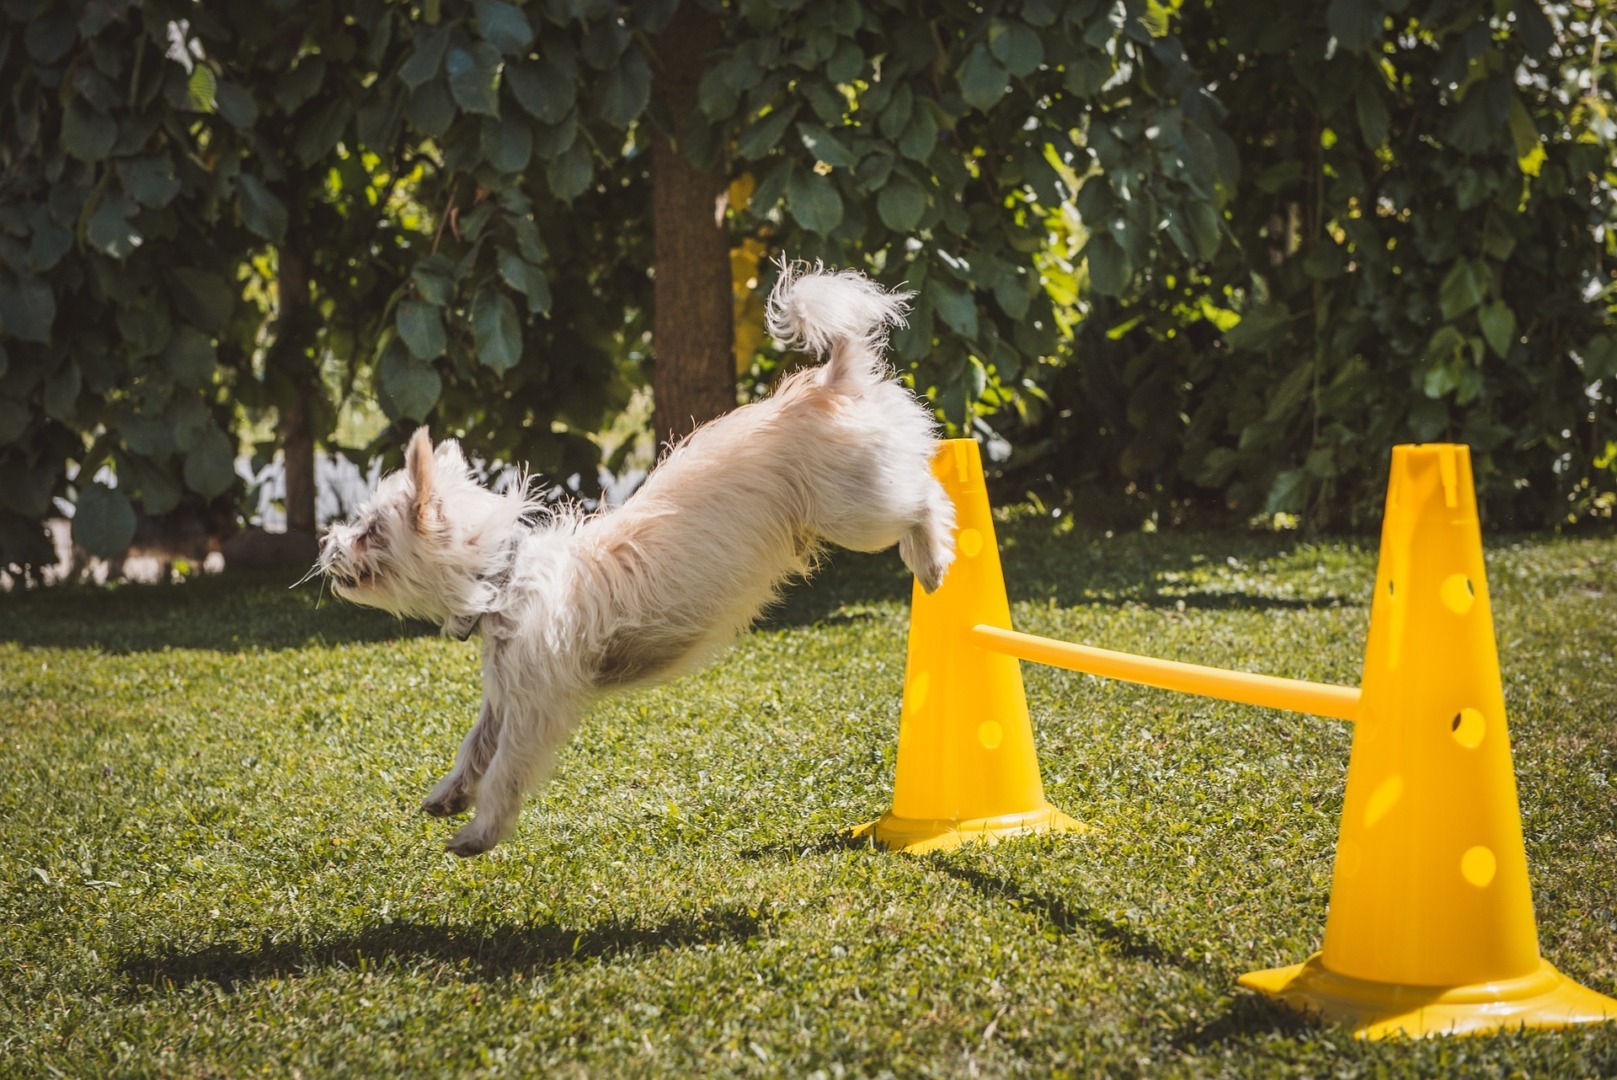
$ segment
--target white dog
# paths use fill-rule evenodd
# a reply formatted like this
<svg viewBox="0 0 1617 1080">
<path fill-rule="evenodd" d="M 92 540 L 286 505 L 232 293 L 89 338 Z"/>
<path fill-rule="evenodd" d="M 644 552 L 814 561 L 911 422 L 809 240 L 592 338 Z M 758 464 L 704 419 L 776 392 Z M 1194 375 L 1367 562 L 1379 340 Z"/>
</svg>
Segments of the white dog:
<svg viewBox="0 0 1617 1080">
<path fill-rule="evenodd" d="M 477 483 L 455 441 L 433 446 L 424 427 L 409 442 L 404 470 L 384 478 L 372 500 L 323 538 L 318 568 L 347 600 L 440 623 L 461 639 L 478 629 L 482 638 L 483 704 L 452 768 L 422 804 L 428 814 L 447 817 L 476 806 L 476 817 L 450 840 L 446 849 L 464 857 L 485 852 L 512 833 L 523 803 L 590 702 L 604 692 L 665 679 L 707 662 L 746 629 L 789 579 L 809 573 L 822 541 L 865 552 L 898 545 L 902 558 L 929 592 L 939 585 L 953 557 L 954 508 L 930 469 L 937 438 L 931 412 L 892 376 L 881 356 L 889 326 L 901 324 L 908 295 L 885 291 L 857 273 L 785 266 L 769 302 L 769 330 L 782 345 L 829 356 L 825 365 L 793 373 L 769 399 L 742 407 L 700 428 L 670 450 L 640 489 L 619 510 L 590 514 L 541 511 L 522 484 L 498 495 Z"/>
</svg>

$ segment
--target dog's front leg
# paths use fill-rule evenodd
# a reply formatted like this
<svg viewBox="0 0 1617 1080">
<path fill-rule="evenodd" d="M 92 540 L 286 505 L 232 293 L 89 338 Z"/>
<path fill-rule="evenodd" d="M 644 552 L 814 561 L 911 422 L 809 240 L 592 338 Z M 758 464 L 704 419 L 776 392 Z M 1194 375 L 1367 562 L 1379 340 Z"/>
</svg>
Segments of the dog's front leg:
<svg viewBox="0 0 1617 1080">
<path fill-rule="evenodd" d="M 513 831 L 520 815 L 525 795 L 549 772 L 558 745 L 570 729 L 579 709 L 571 705 L 553 702 L 530 715 L 509 717 L 498 729 L 498 744 L 477 787 L 476 818 L 457 832 L 445 846 L 448 852 L 464 857 L 480 854 L 497 845 Z"/>
<path fill-rule="evenodd" d="M 421 811 L 436 817 L 454 816 L 471 808 L 478 782 L 486 771 L 499 741 L 501 725 L 498 712 L 485 696 L 478 718 L 462 742 L 453 768 L 439 782 L 421 805 Z"/>
</svg>

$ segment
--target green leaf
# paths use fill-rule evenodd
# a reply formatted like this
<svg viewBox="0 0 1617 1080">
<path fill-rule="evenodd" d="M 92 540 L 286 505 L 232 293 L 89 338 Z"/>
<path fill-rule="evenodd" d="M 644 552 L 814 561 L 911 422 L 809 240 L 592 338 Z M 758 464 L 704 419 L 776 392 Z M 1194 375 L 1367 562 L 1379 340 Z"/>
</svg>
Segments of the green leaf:
<svg viewBox="0 0 1617 1080">
<path fill-rule="evenodd" d="M 123 493 L 98 482 L 92 482 L 79 493 L 71 528 L 73 541 L 93 556 L 106 559 L 116 558 L 128 547 L 133 538 L 136 525 L 136 516 L 130 501 Z"/>
<path fill-rule="evenodd" d="M 473 4 L 479 35 L 505 55 L 523 54 L 534 40 L 534 33 L 526 17 L 520 9 L 502 0 L 474 0 Z"/>
<path fill-rule="evenodd" d="M 537 225 L 528 214 L 510 214 L 506 219 L 516 237 L 518 253 L 526 260 L 535 264 L 542 264 L 548 259 L 548 252 Z"/>
<path fill-rule="evenodd" d="M 447 338 L 440 308 L 430 303 L 407 299 L 400 302 L 395 311 L 395 325 L 400 337 L 413 357 L 420 360 L 431 360 L 443 354 L 447 346 Z"/>
<path fill-rule="evenodd" d="M 646 60 L 638 51 L 627 53 L 622 62 L 609 69 L 602 78 L 597 104 L 597 111 L 602 120 L 618 129 L 626 128 L 645 111 L 650 99 L 651 73 Z"/>
<path fill-rule="evenodd" d="M 779 145 L 786 129 L 796 115 L 796 108 L 779 108 L 750 124 L 741 134 L 737 142 L 737 155 L 744 160 L 760 158 Z"/>
<path fill-rule="evenodd" d="M 1371 85 L 1367 85 L 1368 81 L 1361 83 L 1359 92 L 1355 96 L 1355 106 L 1358 123 L 1366 145 L 1373 149 L 1385 145 L 1389 133 L 1390 119 L 1387 107 L 1378 89 Z"/>
<path fill-rule="evenodd" d="M 996 301 L 1003 312 L 1012 319 L 1019 320 L 1025 317 L 1030 307 L 1031 299 L 1024 281 L 1015 275 L 1007 273 L 1000 278 L 993 288 Z"/>
<path fill-rule="evenodd" d="M 1299 513 L 1304 509 L 1307 486 L 1307 474 L 1305 469 L 1294 469 L 1281 472 L 1276 478 L 1268 494 L 1265 504 L 1265 514 L 1287 513 Z"/>
<path fill-rule="evenodd" d="M 918 183 L 902 175 L 894 174 L 882 189 L 877 199 L 878 214 L 885 225 L 895 232 L 908 233 L 918 225 L 924 214 L 927 206 L 926 193 Z"/>
<path fill-rule="evenodd" d="M 391 347 L 385 350 L 377 368 L 378 385 L 386 412 L 392 417 L 424 421 L 442 394 L 442 378 L 432 364 L 411 357 L 405 348 Z"/>
<path fill-rule="evenodd" d="M 1138 23 L 1151 38 L 1161 38 L 1167 36 L 1171 29 L 1172 10 L 1159 0 L 1145 0 L 1145 10 L 1138 16 Z"/>
<path fill-rule="evenodd" d="M 923 104 L 918 104 L 914 110 L 914 114 L 897 146 L 899 153 L 905 157 L 918 162 L 927 162 L 937 145 L 938 133 L 937 122 L 930 109 Z"/>
<path fill-rule="evenodd" d="M 564 115 L 560 122 L 554 125 L 538 125 L 535 132 L 534 151 L 541 160 L 553 161 L 572 148 L 577 140 L 578 124 L 578 112 L 572 111 Z"/>
<path fill-rule="evenodd" d="M 448 90 L 442 82 L 432 80 L 413 91 L 406 108 L 406 115 L 410 122 L 421 134 L 433 138 L 441 137 L 449 128 L 455 117 L 455 106 Z"/>
<path fill-rule="evenodd" d="M 180 484 L 166 469 L 135 459 L 129 463 L 133 466 L 132 475 L 126 478 L 119 476 L 140 501 L 143 512 L 152 515 L 164 514 L 175 508 L 183 497 L 183 490 Z"/>
<path fill-rule="evenodd" d="M 412 270 L 411 279 L 423 298 L 430 304 L 440 308 L 448 306 L 453 297 L 456 272 L 454 264 L 442 254 L 434 253 L 426 256 Z"/>
<path fill-rule="evenodd" d="M 500 276 L 511 288 L 526 297 L 528 309 L 531 314 L 546 314 L 550 309 L 552 300 L 549 282 L 544 272 L 510 249 L 500 248 L 498 252 L 498 263 Z"/>
<path fill-rule="evenodd" d="M 450 39 L 449 27 L 443 26 L 431 31 L 417 29 L 414 50 L 399 70 L 400 81 L 413 91 L 432 79 L 438 72 Z"/>
<path fill-rule="evenodd" d="M 1479 307 L 1477 317 L 1483 338 L 1496 355 L 1502 358 L 1506 357 L 1516 338 L 1517 319 L 1512 309 L 1502 298 Z"/>
<path fill-rule="evenodd" d="M 22 20 L 26 26 L 22 36 L 29 56 L 40 65 L 50 65 L 65 56 L 74 44 L 78 36 L 71 12 L 75 6 L 37 6 L 19 5 L 14 11 L 25 13 L 18 15 L 8 11 L 8 20 Z M 16 34 L 16 22 L 12 21 L 8 29 L 8 36 Z"/>
<path fill-rule="evenodd" d="M 142 206 L 157 208 L 165 206 L 178 195 L 181 186 L 170 157 L 165 153 L 151 156 L 130 159 L 120 162 L 117 169 L 121 185 L 126 193 Z"/>
<path fill-rule="evenodd" d="M 979 330 L 978 311 L 974 297 L 970 289 L 947 281 L 940 276 L 934 275 L 925 288 L 933 302 L 935 312 L 953 330 L 968 341 L 976 339 Z"/>
<path fill-rule="evenodd" d="M 305 103 L 315 97 L 322 85 L 326 69 L 326 61 L 322 55 L 305 53 L 295 66 L 284 73 L 276 82 L 273 93 L 276 102 L 282 112 L 289 115 L 295 112 Z"/>
<path fill-rule="evenodd" d="M 800 122 L 797 126 L 800 138 L 805 148 L 819 161 L 836 168 L 853 168 L 858 162 L 857 156 L 839 139 L 823 126 L 807 122 Z"/>
<path fill-rule="evenodd" d="M 217 80 L 215 75 L 205 64 L 196 63 L 187 81 L 187 96 L 190 107 L 194 112 L 212 113 L 216 107 Z"/>
<path fill-rule="evenodd" d="M 238 206 L 243 225 L 256 235 L 277 246 L 283 242 L 288 225 L 288 212 L 283 202 L 256 177 L 249 173 L 241 173 L 237 179 Z"/>
<path fill-rule="evenodd" d="M 474 42 L 464 46 L 456 45 L 448 50 L 445 62 L 451 92 L 457 104 L 465 111 L 482 115 L 499 116 L 498 87 L 501 58 L 499 51 L 487 42 Z"/>
<path fill-rule="evenodd" d="M 217 87 L 216 102 L 218 114 L 238 130 L 247 131 L 255 125 L 259 115 L 259 110 L 256 100 L 249 91 L 231 82 L 220 82 Z"/>
<path fill-rule="evenodd" d="M 1044 49 L 1040 36 L 1036 30 L 1024 22 L 1007 22 L 995 19 L 990 27 L 988 37 L 990 50 L 995 59 L 999 60 L 1013 77 L 1025 77 L 1038 69 L 1044 63 Z"/>
<path fill-rule="evenodd" d="M 12 284 L 0 277 L 0 334 L 21 341 L 49 344 L 56 311 L 54 295 L 49 285 L 37 278 L 25 277 Z"/>
<path fill-rule="evenodd" d="M 476 353 L 481 363 L 498 373 L 503 373 L 520 362 L 522 345 L 521 323 L 514 306 L 497 284 L 489 283 L 480 288 L 474 300 L 472 314 Z"/>
<path fill-rule="evenodd" d="M 1592 380 L 1606 380 L 1617 376 L 1617 340 L 1607 335 L 1601 335 L 1591 340 L 1584 349 L 1580 350 L 1585 378 Z"/>
<path fill-rule="evenodd" d="M 1216 255 L 1221 243 L 1221 218 L 1218 210 L 1211 202 L 1198 200 L 1190 203 L 1187 209 L 1188 222 L 1198 254 L 1203 261 L 1210 260 Z"/>
<path fill-rule="evenodd" d="M 226 492 L 235 481 L 234 462 L 234 447 L 229 437 L 215 424 L 210 421 L 197 432 L 184 458 L 183 473 L 186 484 L 191 490 L 205 498 L 212 498 Z"/>
<path fill-rule="evenodd" d="M 1009 74 L 1004 65 L 994 59 L 988 48 L 980 44 L 972 49 L 960 70 L 959 77 L 961 93 L 970 106 L 986 112 L 998 105 L 1009 85 Z"/>
<path fill-rule="evenodd" d="M 293 141 L 293 148 L 303 166 L 311 166 L 325 158 L 341 140 L 353 116 L 354 108 L 352 101 L 339 97 L 325 102 L 314 111 L 313 115 L 302 122 Z"/>
<path fill-rule="evenodd" d="M 197 269 L 181 267 L 170 270 L 170 275 L 174 288 L 172 294 L 174 305 L 180 316 L 210 335 L 218 335 L 223 332 L 234 309 L 236 293 L 229 283 L 219 275 Z"/>
<path fill-rule="evenodd" d="M 96 110 L 84 99 L 74 99 L 67 106 L 63 114 L 61 134 L 62 146 L 69 154 L 86 162 L 97 162 L 105 159 L 111 151 L 117 139 L 118 124 L 109 116 Z"/>
<path fill-rule="evenodd" d="M 915 104 L 915 95 L 909 84 L 906 82 L 899 85 L 880 114 L 878 125 L 881 133 L 885 138 L 896 140 L 905 132 L 913 116 Z"/>
<path fill-rule="evenodd" d="M 1536 122 L 1519 95 L 1512 94 L 1508 116 L 1508 123 L 1520 170 L 1526 175 L 1537 176 L 1545 156 L 1543 141 Z"/>
<path fill-rule="evenodd" d="M 1285 421 L 1307 397 L 1313 385 L 1314 366 L 1312 361 L 1304 361 L 1295 368 L 1273 391 L 1264 419 L 1272 423 Z"/>
<path fill-rule="evenodd" d="M 484 160 L 501 173 L 516 174 L 526 169 L 532 156 L 533 136 L 531 127 L 526 123 L 517 123 L 508 118 L 483 120 L 480 133 L 480 145 Z"/>
<path fill-rule="evenodd" d="M 41 206 L 30 216 L 31 240 L 27 254 L 26 269 L 37 274 L 55 267 L 72 248 L 74 240 L 73 233 L 55 222 L 45 207 Z M 0 376 L 4 375 L 4 362 L 0 359 Z"/>
<path fill-rule="evenodd" d="M 590 66 L 605 71 L 617 64 L 632 40 L 630 30 L 615 19 L 597 17 L 586 32 L 580 46 L 581 55 Z"/>
<path fill-rule="evenodd" d="M 1439 302 L 1442 315 L 1445 321 L 1452 321 L 1482 302 L 1486 285 L 1486 270 L 1462 257 L 1457 259 L 1444 279 L 1440 288 Z"/>
<path fill-rule="evenodd" d="M 103 196 L 86 224 L 85 235 L 91 245 L 116 259 L 122 260 L 132 253 L 143 241 L 143 237 L 128 220 L 137 209 L 119 190 L 109 189 Z"/>
<path fill-rule="evenodd" d="M 593 162 L 587 146 L 581 142 L 575 142 L 567 151 L 548 165 L 546 171 L 547 182 L 553 194 L 565 202 L 570 202 L 589 187 L 593 174 Z"/>
<path fill-rule="evenodd" d="M 1280 345 L 1287 338 L 1292 317 L 1288 307 L 1284 303 L 1276 301 L 1258 306 L 1244 313 L 1238 323 L 1223 334 L 1225 342 L 1232 350 L 1267 351 Z"/>
<path fill-rule="evenodd" d="M 829 178 L 807 170 L 798 170 L 793 173 L 788 183 L 787 194 L 790 212 L 800 225 L 812 232 L 822 235 L 828 234 L 842 223 L 844 212 L 843 202 L 835 185 Z"/>
<path fill-rule="evenodd" d="M 175 328 L 174 333 L 162 355 L 163 365 L 178 384 L 189 389 L 201 389 L 209 383 L 216 368 L 216 349 L 209 337 L 190 325 L 182 323 Z"/>
<path fill-rule="evenodd" d="M 508 63 L 505 69 L 504 80 L 523 109 L 536 119 L 547 124 L 556 124 L 566 117 L 576 101 L 576 66 L 569 55 L 559 52 L 554 56 L 542 56 L 537 60 Z"/>
<path fill-rule="evenodd" d="M 1384 15 L 1377 0 L 1330 0 L 1326 15 L 1327 27 L 1342 47 L 1351 52 L 1362 52 L 1382 34 Z"/>
<path fill-rule="evenodd" d="M 1088 264 L 1090 282 L 1094 289 L 1102 295 L 1119 296 L 1126 290 L 1134 275 L 1134 268 L 1127 254 L 1109 232 L 1094 232 L 1082 250 Z"/>
</svg>

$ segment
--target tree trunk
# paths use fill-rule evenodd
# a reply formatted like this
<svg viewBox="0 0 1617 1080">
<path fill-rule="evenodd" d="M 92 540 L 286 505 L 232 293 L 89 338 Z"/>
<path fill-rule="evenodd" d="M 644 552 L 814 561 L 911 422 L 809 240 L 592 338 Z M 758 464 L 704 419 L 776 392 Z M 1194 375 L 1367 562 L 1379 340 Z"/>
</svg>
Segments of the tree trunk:
<svg viewBox="0 0 1617 1080">
<path fill-rule="evenodd" d="M 722 162 L 711 169 L 698 169 L 684 153 L 683 139 L 655 131 L 652 140 L 654 258 L 653 383 L 654 424 L 659 442 L 675 439 L 736 405 L 733 353 L 733 308 L 728 236 L 724 221 L 727 174 Z M 692 2 L 682 3 L 656 44 L 661 66 L 654 77 L 653 95 L 667 106 L 679 136 L 683 136 L 697 101 L 697 86 L 709 53 L 720 44 L 721 30 L 717 19 Z"/>
<path fill-rule="evenodd" d="M 279 303 L 276 355 L 288 383 L 280 410 L 278 429 L 283 455 L 287 531 L 313 534 L 316 527 L 315 455 L 313 417 L 313 381 L 317 376 L 308 357 L 305 327 L 309 280 L 303 256 L 288 245 L 278 251 L 278 281 Z"/>
</svg>

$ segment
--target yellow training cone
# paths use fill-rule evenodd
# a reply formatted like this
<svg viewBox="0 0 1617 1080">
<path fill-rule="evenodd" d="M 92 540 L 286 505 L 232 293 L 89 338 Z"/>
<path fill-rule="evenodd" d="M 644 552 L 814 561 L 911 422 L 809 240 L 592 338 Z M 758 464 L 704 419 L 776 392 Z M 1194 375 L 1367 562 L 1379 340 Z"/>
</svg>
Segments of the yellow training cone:
<svg viewBox="0 0 1617 1080">
<path fill-rule="evenodd" d="M 1473 1032 L 1520 1027 L 1558 1027 L 1617 1019 L 1617 1002 L 1568 980 L 1539 955 L 1468 450 L 1455 444 L 1395 447 L 1364 668 L 1322 951 L 1300 965 L 1246 974 L 1240 983 L 1354 1028 L 1361 1037 Z"/>
<path fill-rule="evenodd" d="M 957 516 L 956 559 L 938 590 L 928 596 L 917 584 L 914 589 L 893 806 L 880 820 L 855 828 L 854 836 L 870 836 L 886 847 L 915 853 L 954 847 L 969 839 L 991 840 L 1030 832 L 1079 830 L 1083 827 L 1045 802 L 1018 660 L 979 649 L 970 640 L 971 627 L 980 623 L 1009 628 L 1010 615 L 978 447 L 974 439 L 945 440 L 932 467 L 954 502 Z"/>
</svg>

